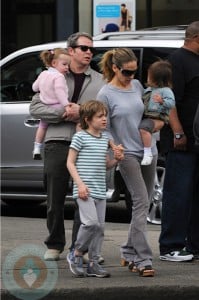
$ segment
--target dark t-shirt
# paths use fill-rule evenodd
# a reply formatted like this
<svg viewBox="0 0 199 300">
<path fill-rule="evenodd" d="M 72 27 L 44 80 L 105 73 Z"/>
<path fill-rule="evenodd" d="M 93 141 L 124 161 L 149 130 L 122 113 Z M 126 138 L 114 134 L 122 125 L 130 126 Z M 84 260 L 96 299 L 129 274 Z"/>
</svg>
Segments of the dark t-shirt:
<svg viewBox="0 0 199 300">
<path fill-rule="evenodd" d="M 74 86 L 74 91 L 71 102 L 77 103 L 77 101 L 78 101 L 81 90 L 86 76 L 84 73 L 74 73 L 71 71 L 69 71 L 73 74 L 74 78 L 75 85 Z"/>
<path fill-rule="evenodd" d="M 172 65 L 173 83 L 173 89 L 175 97 L 177 112 L 184 131 L 187 137 L 187 151 L 193 151 L 194 147 L 193 122 L 197 107 L 199 103 L 199 55 L 192 52 L 183 48 L 181 48 L 170 54 L 172 55 L 168 58 Z M 173 135 L 171 130 L 169 126 L 165 126 L 161 131 L 161 142 L 160 144 L 162 152 L 166 152 L 173 147 Z"/>
</svg>

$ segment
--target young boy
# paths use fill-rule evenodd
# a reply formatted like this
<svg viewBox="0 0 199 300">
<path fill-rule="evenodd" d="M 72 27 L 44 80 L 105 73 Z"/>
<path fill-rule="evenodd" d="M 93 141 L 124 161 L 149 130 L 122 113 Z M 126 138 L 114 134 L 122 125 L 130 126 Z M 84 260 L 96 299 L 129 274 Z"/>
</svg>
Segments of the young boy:
<svg viewBox="0 0 199 300">
<path fill-rule="evenodd" d="M 81 224 L 75 245 L 74 255 L 72 260 L 68 260 L 71 272 L 78 277 L 83 277 L 85 274 L 83 268 L 83 253 L 88 250 L 88 254 L 89 260 L 86 273 L 87 276 L 102 277 L 109 277 L 110 273 L 102 268 L 98 263 L 99 253 L 100 253 L 104 236 L 104 228 L 106 205 L 106 168 L 111 168 L 117 164 L 118 160 L 123 159 L 123 146 L 111 146 L 114 151 L 114 159 L 110 159 L 108 155 L 109 141 L 108 136 L 102 131 L 106 128 L 107 122 L 107 109 L 103 103 L 95 100 L 91 100 L 80 106 L 80 123 L 82 130 L 78 132 L 73 136 L 67 160 L 67 167 L 74 181 L 73 198 L 77 200 L 80 214 Z"/>
</svg>

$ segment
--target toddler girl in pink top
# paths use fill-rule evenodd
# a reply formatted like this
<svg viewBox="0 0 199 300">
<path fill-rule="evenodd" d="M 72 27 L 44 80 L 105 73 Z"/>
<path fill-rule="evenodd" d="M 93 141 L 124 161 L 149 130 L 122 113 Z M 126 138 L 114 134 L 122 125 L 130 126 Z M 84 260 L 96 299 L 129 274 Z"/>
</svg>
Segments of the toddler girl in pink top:
<svg viewBox="0 0 199 300">
<path fill-rule="evenodd" d="M 70 56 L 66 49 L 58 48 L 52 50 L 45 50 L 41 52 L 40 57 L 47 69 L 40 73 L 38 77 L 33 84 L 32 88 L 34 92 L 40 92 L 40 98 L 42 102 L 48 105 L 61 105 L 65 107 L 69 104 L 68 99 L 68 89 L 65 76 L 69 69 L 70 60 Z M 42 145 L 45 135 L 47 127 L 47 123 L 41 120 L 38 128 L 36 134 L 34 145 L 33 155 L 33 159 L 41 159 L 41 149 Z"/>
</svg>

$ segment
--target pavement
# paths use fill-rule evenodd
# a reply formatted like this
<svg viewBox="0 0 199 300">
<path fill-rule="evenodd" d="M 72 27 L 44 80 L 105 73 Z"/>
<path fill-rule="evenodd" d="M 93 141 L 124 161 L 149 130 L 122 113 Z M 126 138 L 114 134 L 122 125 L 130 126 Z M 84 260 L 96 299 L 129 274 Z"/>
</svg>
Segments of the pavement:
<svg viewBox="0 0 199 300">
<path fill-rule="evenodd" d="M 130 272 L 127 267 L 120 266 L 120 245 L 126 240 L 128 231 L 128 224 L 120 223 L 106 223 L 105 236 L 102 253 L 105 260 L 104 267 L 111 272 L 111 278 L 74 278 L 68 267 L 66 260 L 67 248 L 70 244 L 71 238 L 72 220 L 65 220 L 65 224 L 67 243 L 65 251 L 62 253 L 58 262 L 47 264 L 43 259 L 43 255 L 39 258 L 41 246 L 44 252 L 45 250 L 43 242 L 47 233 L 45 219 L 31 218 L 1 217 L 1 254 L 2 270 L 1 277 L 2 281 L 1 294 L 1 299 L 16 299 L 35 300 L 33 299 L 58 300 L 119 300 L 123 299 L 127 300 L 152 299 L 164 300 L 181 299 L 194 300 L 199 299 L 199 261 L 183 262 L 163 262 L 159 260 L 158 241 L 160 230 L 160 225 L 148 225 L 148 238 L 154 254 L 153 266 L 156 272 L 154 277 L 150 278 L 142 278 L 136 273 Z M 33 275 L 26 277 L 23 271 L 27 268 L 28 261 L 30 270 L 30 265 L 34 260 L 35 266 Z M 32 260 L 29 257 L 30 251 L 30 247 Z"/>
</svg>

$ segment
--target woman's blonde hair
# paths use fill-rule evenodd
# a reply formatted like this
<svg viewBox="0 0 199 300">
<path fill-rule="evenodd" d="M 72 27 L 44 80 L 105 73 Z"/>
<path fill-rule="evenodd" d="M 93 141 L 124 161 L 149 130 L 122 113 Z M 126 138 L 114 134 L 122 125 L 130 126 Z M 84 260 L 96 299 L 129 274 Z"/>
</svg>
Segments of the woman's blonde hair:
<svg viewBox="0 0 199 300">
<path fill-rule="evenodd" d="M 104 79 L 105 79 L 109 82 L 112 80 L 115 74 L 112 68 L 112 66 L 114 63 L 117 67 L 122 68 L 123 64 L 133 61 L 137 61 L 137 58 L 132 50 L 128 48 L 117 48 L 115 49 L 109 50 L 106 52 L 104 54 L 99 64 L 100 69 L 103 74 Z"/>
<path fill-rule="evenodd" d="M 96 100 L 90 100 L 85 103 L 80 105 L 80 112 L 79 110 L 80 118 L 80 125 L 82 129 L 87 129 L 88 127 L 88 125 L 87 121 L 91 121 L 93 117 L 96 113 L 101 112 L 105 113 L 106 116 L 108 111 L 104 103 L 101 102 Z"/>
<path fill-rule="evenodd" d="M 58 59 L 61 54 L 68 55 L 70 58 L 70 56 L 67 49 L 61 48 L 54 48 L 56 49 L 49 50 L 45 50 L 40 53 L 40 57 L 42 61 L 46 67 L 50 67 L 52 64 L 53 59 Z"/>
</svg>

